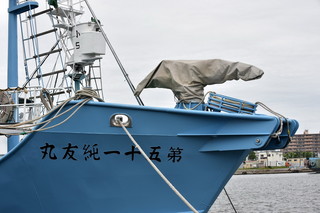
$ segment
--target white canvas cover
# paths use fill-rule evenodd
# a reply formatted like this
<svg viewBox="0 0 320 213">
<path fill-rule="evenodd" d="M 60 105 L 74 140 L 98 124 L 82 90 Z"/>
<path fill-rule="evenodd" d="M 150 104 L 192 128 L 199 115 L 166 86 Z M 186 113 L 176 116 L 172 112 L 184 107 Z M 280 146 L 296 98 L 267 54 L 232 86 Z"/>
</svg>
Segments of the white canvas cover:
<svg viewBox="0 0 320 213">
<path fill-rule="evenodd" d="M 229 80 L 237 80 L 241 79 L 245 81 L 253 80 L 259 78 L 264 74 L 262 70 L 254 66 L 239 62 L 232 62 L 219 59 L 212 59 L 208 60 L 164 60 L 150 73 L 139 83 L 135 92 L 135 96 L 140 94 L 144 88 L 166 88 L 171 89 L 180 102 L 190 103 L 191 102 L 200 102 L 204 95 L 204 88 L 206 85 L 221 84 Z"/>
</svg>

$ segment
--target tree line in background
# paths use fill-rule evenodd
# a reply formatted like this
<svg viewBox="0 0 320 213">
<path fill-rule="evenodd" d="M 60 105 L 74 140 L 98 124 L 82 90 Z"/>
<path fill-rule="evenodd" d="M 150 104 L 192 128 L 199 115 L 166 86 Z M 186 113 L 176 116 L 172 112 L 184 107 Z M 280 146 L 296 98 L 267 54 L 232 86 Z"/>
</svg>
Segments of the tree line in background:
<svg viewBox="0 0 320 213">
<path fill-rule="evenodd" d="M 258 159 L 254 151 L 251 151 L 248 156 L 248 160 L 254 161 Z"/>
<path fill-rule="evenodd" d="M 305 158 L 316 157 L 316 153 L 310 152 L 305 152 L 297 151 L 295 152 L 289 152 L 284 154 L 283 157 L 287 159 L 292 158 Z M 258 159 L 258 157 L 256 155 L 254 151 L 253 151 L 251 152 L 250 152 L 248 156 L 248 160 L 254 161 Z"/>
<path fill-rule="evenodd" d="M 297 151 L 295 152 L 289 152 L 284 154 L 283 156 L 288 159 L 289 158 L 305 158 L 316 157 L 316 153 L 310 152 L 305 152 Z"/>
</svg>

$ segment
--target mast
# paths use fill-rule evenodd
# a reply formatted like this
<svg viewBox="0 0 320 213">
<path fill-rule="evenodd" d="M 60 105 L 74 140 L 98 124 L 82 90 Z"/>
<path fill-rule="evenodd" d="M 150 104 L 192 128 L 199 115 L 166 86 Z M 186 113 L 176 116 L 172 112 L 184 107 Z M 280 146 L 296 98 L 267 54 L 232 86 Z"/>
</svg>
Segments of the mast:
<svg viewBox="0 0 320 213">
<path fill-rule="evenodd" d="M 38 7 L 38 3 L 34 1 L 30 1 L 17 5 L 17 0 L 9 0 L 8 17 L 8 54 L 7 77 L 7 84 L 9 88 L 14 88 L 18 87 L 18 60 L 17 29 L 17 16 L 22 13 L 33 9 Z M 8 138 L 8 151 L 15 147 L 19 142 L 19 136 L 12 136 Z M 14 119 L 16 123 L 18 120 L 18 114 L 16 109 L 14 113 Z M 18 104 L 18 99 L 16 94 L 12 97 L 15 104 Z"/>
</svg>

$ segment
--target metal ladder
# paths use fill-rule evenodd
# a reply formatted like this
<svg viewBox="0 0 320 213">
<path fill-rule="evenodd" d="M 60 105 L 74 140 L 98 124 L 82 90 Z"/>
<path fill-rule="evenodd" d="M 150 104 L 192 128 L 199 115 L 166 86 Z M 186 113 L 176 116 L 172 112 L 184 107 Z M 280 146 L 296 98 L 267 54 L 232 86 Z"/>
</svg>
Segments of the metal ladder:
<svg viewBox="0 0 320 213">
<path fill-rule="evenodd" d="M 83 0 L 76 1 L 60 1 L 58 10 L 47 5 L 46 8 L 39 11 L 29 11 L 24 14 L 20 15 L 20 21 L 23 53 L 24 59 L 24 67 L 26 78 L 26 82 L 22 87 L 31 86 L 39 86 L 43 88 L 54 88 L 59 87 L 68 88 L 67 90 L 71 97 L 73 91 L 72 86 L 73 83 L 68 74 L 72 72 L 73 66 L 68 63 L 74 49 L 70 41 L 71 36 L 69 32 L 70 27 L 74 27 L 69 23 L 77 23 L 78 19 L 82 14 L 81 10 L 74 9 L 74 7 L 79 6 Z M 101 98 L 103 98 L 101 71 L 101 62 L 99 58 L 94 64 L 85 67 L 86 72 L 87 74 L 85 82 L 82 83 L 82 86 L 90 87 L 98 93 Z M 53 44 L 48 49 L 48 43 L 44 46 L 40 44 L 40 40 L 50 38 Z M 47 19 L 50 27 L 43 28 L 43 22 L 38 21 L 40 17 Z M 62 94 L 53 90 L 52 95 Z M 50 63 L 52 65 L 43 66 Z"/>
<path fill-rule="evenodd" d="M 103 85 L 102 82 L 101 63 L 101 59 L 100 59 L 96 61 L 95 64 L 89 66 L 89 68 L 88 81 L 87 86 L 95 89 L 92 90 L 96 91 L 99 96 L 103 99 L 104 99 L 103 91 L 102 86 Z"/>
<path fill-rule="evenodd" d="M 40 46 L 39 41 L 39 37 L 47 37 L 51 34 L 55 34 L 55 38 L 57 39 L 57 28 L 53 28 L 45 30 L 46 31 L 39 32 L 37 25 L 37 17 L 45 15 L 53 10 L 52 8 L 48 8 L 39 12 L 33 11 L 28 11 L 25 15 L 24 19 L 22 19 L 22 15 L 20 15 L 20 23 L 22 39 L 22 43 L 24 59 L 24 66 L 26 77 L 26 81 L 27 83 L 23 86 L 32 85 L 29 83 L 33 80 L 37 79 L 38 85 L 44 88 L 49 87 L 48 83 L 44 79 L 44 77 L 55 75 L 61 72 L 65 72 L 63 63 L 61 64 L 61 68 L 59 72 L 50 70 L 44 74 L 42 67 L 44 63 L 51 55 L 56 54 L 55 58 L 60 58 L 63 56 L 61 54 L 62 48 L 59 47 L 59 42 L 56 42 L 50 49 L 45 51 L 41 51 L 42 47 Z M 57 82 L 51 86 L 52 87 L 57 87 Z"/>
</svg>

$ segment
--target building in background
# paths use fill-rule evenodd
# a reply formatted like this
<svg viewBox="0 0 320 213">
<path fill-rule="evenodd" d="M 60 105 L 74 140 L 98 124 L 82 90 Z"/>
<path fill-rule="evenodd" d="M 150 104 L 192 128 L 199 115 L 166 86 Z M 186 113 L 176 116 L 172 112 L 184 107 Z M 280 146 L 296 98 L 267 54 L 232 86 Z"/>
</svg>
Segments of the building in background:
<svg viewBox="0 0 320 213">
<path fill-rule="evenodd" d="M 296 134 L 293 138 L 292 136 L 292 140 L 286 148 L 282 150 L 284 154 L 291 152 L 295 152 L 299 153 L 308 152 L 314 153 L 315 156 L 319 156 L 320 150 L 320 133 L 309 133 L 308 130 L 305 130 L 303 134 Z M 304 156 L 300 156 L 298 157 L 302 157 Z"/>
<path fill-rule="evenodd" d="M 276 150 L 268 151 L 270 150 L 266 150 L 262 151 L 256 151 L 254 152 L 256 156 L 256 160 L 248 160 L 248 157 L 243 166 L 243 168 L 257 168 L 274 167 L 285 166 L 286 162 L 284 159 L 283 154 L 281 150 Z"/>
<path fill-rule="evenodd" d="M 285 166 L 285 162 L 283 158 L 283 154 L 281 150 L 274 150 L 270 151 L 267 150 L 263 151 L 256 151 L 256 154 L 258 158 L 259 163 L 265 167 L 272 166 L 272 167 L 281 166 Z"/>
<path fill-rule="evenodd" d="M 307 158 L 289 158 L 291 159 L 287 159 L 286 166 L 290 167 L 291 168 L 307 168 L 306 159 Z"/>
</svg>

